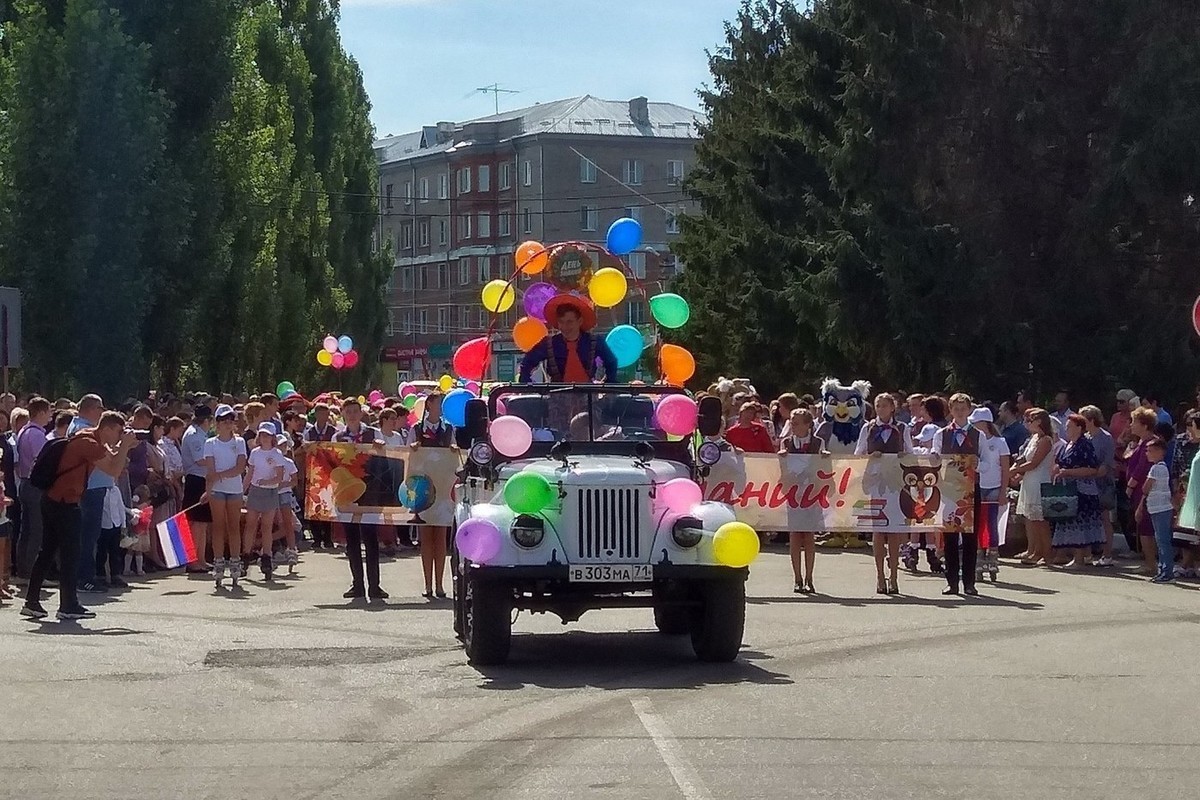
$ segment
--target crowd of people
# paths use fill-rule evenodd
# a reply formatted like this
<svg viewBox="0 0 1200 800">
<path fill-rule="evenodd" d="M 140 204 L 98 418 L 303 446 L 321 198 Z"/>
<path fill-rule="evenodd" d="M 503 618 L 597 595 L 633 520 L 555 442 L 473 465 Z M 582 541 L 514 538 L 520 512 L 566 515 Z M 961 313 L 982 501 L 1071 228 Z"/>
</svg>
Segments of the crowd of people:
<svg viewBox="0 0 1200 800">
<path fill-rule="evenodd" d="M 52 402 L 40 396 L 0 395 L 0 461 L 5 489 L 0 504 L 0 604 L 23 593 L 22 615 L 43 619 L 42 588 L 57 581 L 60 620 L 93 618 L 79 597 L 126 586 L 128 580 L 162 566 L 152 526 L 182 514 L 188 521 L 197 556 L 185 569 L 234 590 L 254 565 L 269 582 L 280 565 L 295 569 L 302 546 L 333 550 L 336 529 L 352 573 L 346 599 L 389 597 L 380 584 L 380 553 L 419 547 L 427 598 L 443 598 L 449 529 L 429 526 L 407 529 L 305 519 L 301 505 L 305 449 L 313 443 L 340 442 L 391 447 L 453 447 L 454 431 L 441 415 L 441 393 L 432 393 L 414 426 L 398 397 L 363 403 L 358 398 L 207 395 L 153 397 L 109 410 L 97 394 Z M 1114 566 L 1114 534 L 1144 560 L 1142 571 L 1156 583 L 1195 577 L 1199 496 L 1185 503 L 1193 463 L 1200 452 L 1200 410 L 1184 409 L 1178 421 L 1154 399 L 1122 388 L 1109 415 L 1093 404 L 1074 410 L 1066 392 L 1056 394 L 1052 410 L 1036 407 L 1027 391 L 1002 402 L 976 402 L 966 394 L 934 395 L 882 392 L 860 408 L 863 423 L 851 453 L 979 456 L 976 514 L 987 514 L 1006 503 L 1023 522 L 1028 545 L 1016 562 L 1027 566 L 1081 570 Z M 724 442 L 748 453 L 826 453 L 830 438 L 820 402 L 811 395 L 783 394 L 768 403 L 746 382 L 720 390 L 728 417 Z M 931 571 L 946 575 L 946 594 L 976 594 L 979 574 L 998 571 L 998 548 L 974 535 L 874 534 L 869 545 L 851 536 L 844 544 L 873 548 L 879 594 L 897 594 L 899 565 L 916 572 L 923 552 Z M 797 593 L 812 593 L 818 531 L 787 532 Z"/>
<path fill-rule="evenodd" d="M 997 514 L 997 507 L 1007 503 L 1026 531 L 1027 549 L 1015 557 L 1019 565 L 1077 570 L 1114 567 L 1114 534 L 1124 537 L 1128 551 L 1143 560 L 1139 572 L 1158 584 L 1196 576 L 1200 496 L 1186 503 L 1193 464 L 1200 450 L 1200 392 L 1195 407 L 1181 406 L 1177 419 L 1153 396 L 1122 389 L 1116 393 L 1110 415 L 1094 404 L 1074 409 L 1068 392 L 1057 392 L 1050 409 L 1035 406 L 1030 392 L 1018 392 L 1011 400 L 977 402 L 966 394 L 880 393 L 862 407 L 863 424 L 852 453 L 971 454 L 979 456 L 976 515 Z M 815 396 L 786 393 L 767 403 L 748 381 L 708 389 L 724 399 L 728 426 L 723 438 L 732 446 L 749 453 L 828 453 L 829 441 L 822 405 Z M 898 534 L 874 534 L 871 541 L 877 566 L 877 593 L 896 594 L 899 561 L 915 573 L 920 552 L 925 552 L 930 570 L 947 576 L 946 594 L 977 594 L 978 577 L 999 571 L 997 548 L 980 544 L 975 536 L 909 537 Z M 819 531 L 788 533 L 796 593 L 813 593 L 813 565 Z"/>
<path fill-rule="evenodd" d="M 441 416 L 441 392 L 426 396 L 422 418 L 410 429 L 407 411 L 397 398 L 368 403 L 331 394 L 309 401 L 297 393 L 281 399 L 277 395 L 154 397 L 108 409 L 101 397 L 89 393 L 78 400 L 0 395 L 0 463 L 5 487 L 0 505 L 0 605 L 23 594 L 22 615 L 32 619 L 46 618 L 42 589 L 49 583 L 58 583 L 58 619 L 75 620 L 95 617 L 79 597 L 108 592 L 165 565 L 153 528 L 171 519 L 185 519 L 196 558 L 185 571 L 213 579 L 218 590 L 239 591 L 241 579 L 257 564 L 264 581 L 274 581 L 276 567 L 285 566 L 293 574 L 306 531 L 313 549 L 334 549 L 335 530 L 348 558 L 352 583 L 344 598 L 387 599 L 380 580 L 380 554 L 411 547 L 421 550 L 426 598 L 443 597 L 448 529 L 427 526 L 414 530 L 306 520 L 302 508 L 305 452 L 313 443 L 338 442 L 412 448 L 453 446 L 452 429 Z"/>
</svg>

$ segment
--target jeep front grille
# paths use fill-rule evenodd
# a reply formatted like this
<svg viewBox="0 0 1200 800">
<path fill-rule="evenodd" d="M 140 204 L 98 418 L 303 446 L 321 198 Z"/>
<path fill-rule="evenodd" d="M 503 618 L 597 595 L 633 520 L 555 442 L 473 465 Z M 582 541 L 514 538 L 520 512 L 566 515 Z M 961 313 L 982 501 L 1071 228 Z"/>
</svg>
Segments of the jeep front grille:
<svg viewBox="0 0 1200 800">
<path fill-rule="evenodd" d="M 626 488 L 622 489 L 586 488 L 578 490 L 578 553 L 584 559 L 603 558 L 635 559 L 640 558 L 641 493 L 639 489 Z"/>
</svg>

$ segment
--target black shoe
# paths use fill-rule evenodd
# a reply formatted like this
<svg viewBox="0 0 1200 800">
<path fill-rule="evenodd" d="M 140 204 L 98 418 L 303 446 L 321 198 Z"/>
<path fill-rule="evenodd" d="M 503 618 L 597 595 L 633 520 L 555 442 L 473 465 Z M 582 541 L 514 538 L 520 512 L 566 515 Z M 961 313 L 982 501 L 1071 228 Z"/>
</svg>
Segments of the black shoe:
<svg viewBox="0 0 1200 800">
<path fill-rule="evenodd" d="M 71 609 L 61 609 L 56 613 L 56 617 L 60 620 L 72 621 L 83 619 L 91 619 L 96 617 L 96 613 L 81 606 Z"/>
<path fill-rule="evenodd" d="M 348 599 L 355 599 L 364 598 L 366 595 L 365 591 L 362 586 L 352 586 L 350 589 L 343 593 L 343 598 Z"/>
<path fill-rule="evenodd" d="M 269 582 L 273 580 L 273 556 L 265 554 L 260 557 L 259 562 L 260 569 L 266 581 Z"/>
<path fill-rule="evenodd" d="M 26 603 L 20 610 L 21 616 L 35 620 L 39 620 L 44 618 L 48 615 L 46 611 L 40 604 Z"/>
<path fill-rule="evenodd" d="M 964 594 L 971 596 L 978 596 L 979 593 L 976 587 L 972 585 L 964 588 Z"/>
<path fill-rule="evenodd" d="M 949 586 L 942 590 L 941 594 L 945 596 L 958 596 L 960 593 L 959 588 Z"/>
<path fill-rule="evenodd" d="M 444 589 L 438 589 L 435 594 L 437 598 L 442 599 L 446 599 L 447 595 Z"/>
<path fill-rule="evenodd" d="M 800 583 L 794 583 L 794 593 L 801 594 L 805 592 L 804 586 Z"/>
<path fill-rule="evenodd" d="M 123 578 L 114 576 L 110 579 L 109 583 L 110 587 L 115 588 L 128 588 L 129 584 Z"/>
<path fill-rule="evenodd" d="M 95 593 L 102 594 L 107 592 L 107 588 L 97 582 L 91 581 L 80 583 L 77 588 L 78 591 L 84 593 Z"/>
<path fill-rule="evenodd" d="M 380 600 L 388 599 L 390 595 L 379 587 L 374 587 L 369 589 L 369 594 L 371 599 Z"/>
</svg>

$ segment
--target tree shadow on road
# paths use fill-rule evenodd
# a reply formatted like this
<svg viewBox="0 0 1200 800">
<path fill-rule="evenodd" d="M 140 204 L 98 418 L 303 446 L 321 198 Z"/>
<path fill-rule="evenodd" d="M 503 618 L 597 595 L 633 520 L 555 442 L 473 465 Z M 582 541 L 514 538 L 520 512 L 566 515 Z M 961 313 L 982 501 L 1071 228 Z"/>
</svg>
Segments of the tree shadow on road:
<svg viewBox="0 0 1200 800">
<path fill-rule="evenodd" d="M 687 636 L 664 636 L 655 631 L 601 633 L 581 631 L 555 634 L 514 633 L 509 661 L 505 666 L 475 667 L 484 679 L 479 687 L 491 690 L 517 690 L 530 686 L 555 689 L 575 689 L 587 687 L 606 689 L 699 689 L 706 686 L 750 683 L 764 685 L 784 685 L 794 683 L 787 675 L 770 671 L 754 663 L 770 657 L 753 650 L 742 650 L 737 660 L 730 663 L 702 663 L 696 661 Z"/>
</svg>

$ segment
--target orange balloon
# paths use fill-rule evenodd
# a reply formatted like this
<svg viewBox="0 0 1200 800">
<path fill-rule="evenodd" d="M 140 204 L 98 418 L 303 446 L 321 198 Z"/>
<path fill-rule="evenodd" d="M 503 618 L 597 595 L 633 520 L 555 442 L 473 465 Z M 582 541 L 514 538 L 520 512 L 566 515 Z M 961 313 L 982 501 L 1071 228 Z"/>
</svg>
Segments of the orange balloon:
<svg viewBox="0 0 1200 800">
<path fill-rule="evenodd" d="M 694 357 L 688 350 L 680 346 L 671 344 L 664 344 L 660 352 L 660 360 L 664 376 L 669 383 L 677 385 L 682 385 L 694 375 L 696 368 Z"/>
<path fill-rule="evenodd" d="M 549 254 L 545 247 L 537 241 L 529 240 L 519 245 L 515 253 L 515 260 L 517 268 L 527 275 L 535 275 L 544 271 L 549 263 Z"/>
<path fill-rule="evenodd" d="M 519 318 L 513 329 L 513 339 L 518 348 L 524 352 L 528 352 L 545 338 L 549 334 L 546 324 L 540 320 L 527 316 Z"/>
</svg>

